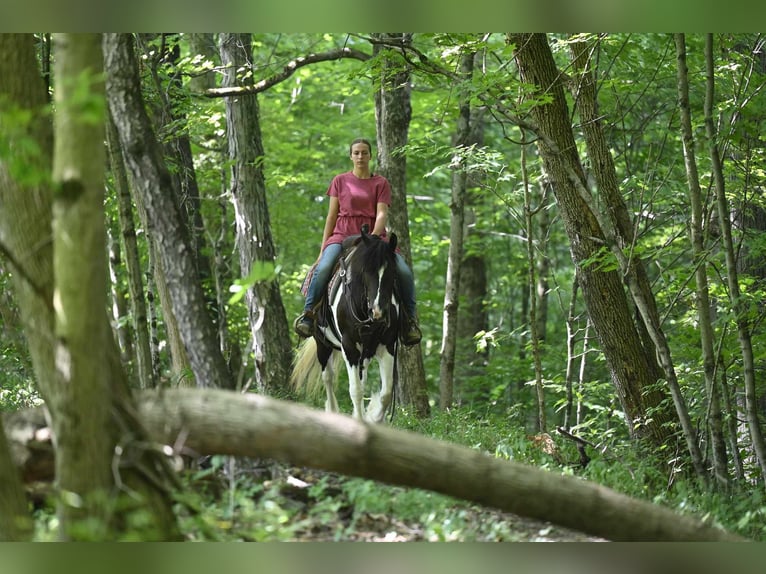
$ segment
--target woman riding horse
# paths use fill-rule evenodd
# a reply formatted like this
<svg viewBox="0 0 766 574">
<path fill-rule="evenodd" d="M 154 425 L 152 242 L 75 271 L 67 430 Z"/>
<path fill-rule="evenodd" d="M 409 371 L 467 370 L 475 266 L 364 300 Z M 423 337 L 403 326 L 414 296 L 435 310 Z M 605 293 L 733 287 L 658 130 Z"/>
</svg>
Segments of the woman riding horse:
<svg viewBox="0 0 766 574">
<path fill-rule="evenodd" d="M 315 330 L 314 308 L 326 289 L 333 270 L 340 256 L 343 239 L 360 233 L 364 223 L 372 228 L 372 234 L 386 239 L 386 225 L 391 196 L 390 184 L 385 177 L 372 173 L 370 169 L 371 145 L 367 139 L 354 139 L 350 146 L 350 158 L 353 163 L 353 170 L 335 176 L 327 192 L 330 199 L 329 209 L 325 224 L 320 254 L 310 278 L 303 312 L 294 323 L 295 331 L 303 338 L 311 337 Z M 402 256 L 396 252 L 396 264 L 399 288 L 405 309 L 404 317 L 405 325 L 402 331 L 402 344 L 413 345 L 419 342 L 422 336 L 417 321 L 414 280 L 412 272 Z"/>
</svg>

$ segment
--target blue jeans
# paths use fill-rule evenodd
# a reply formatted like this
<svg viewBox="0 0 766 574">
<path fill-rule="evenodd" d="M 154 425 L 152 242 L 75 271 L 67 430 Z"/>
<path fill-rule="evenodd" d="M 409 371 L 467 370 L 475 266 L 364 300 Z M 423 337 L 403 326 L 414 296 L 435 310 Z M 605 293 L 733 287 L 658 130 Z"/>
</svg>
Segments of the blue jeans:
<svg viewBox="0 0 766 574">
<path fill-rule="evenodd" d="M 323 251 L 316 267 L 308 288 L 303 312 L 311 310 L 327 288 L 331 276 L 342 250 L 341 244 L 329 244 Z M 401 254 L 396 253 L 396 263 L 400 294 L 407 312 L 411 318 L 416 318 L 416 306 L 414 276 Z"/>
</svg>

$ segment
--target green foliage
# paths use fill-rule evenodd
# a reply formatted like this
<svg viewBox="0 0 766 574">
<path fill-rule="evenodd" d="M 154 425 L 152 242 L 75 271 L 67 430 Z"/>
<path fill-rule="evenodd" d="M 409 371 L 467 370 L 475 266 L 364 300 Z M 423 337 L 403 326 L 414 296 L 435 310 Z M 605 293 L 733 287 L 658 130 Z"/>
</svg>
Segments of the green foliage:
<svg viewBox="0 0 766 574">
<path fill-rule="evenodd" d="M 257 283 L 270 281 L 275 278 L 279 271 L 272 263 L 257 261 L 253 263 L 252 268 L 247 276 L 241 279 L 236 279 L 229 289 L 232 294 L 228 301 L 228 305 L 233 305 L 241 300 L 245 293 Z"/>
</svg>

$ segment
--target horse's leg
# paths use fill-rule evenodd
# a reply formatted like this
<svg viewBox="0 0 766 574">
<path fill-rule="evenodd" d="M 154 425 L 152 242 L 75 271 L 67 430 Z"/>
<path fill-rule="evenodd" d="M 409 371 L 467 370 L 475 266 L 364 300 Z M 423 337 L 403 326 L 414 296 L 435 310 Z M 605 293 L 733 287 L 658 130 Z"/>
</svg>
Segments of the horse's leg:
<svg viewBox="0 0 766 574">
<path fill-rule="evenodd" d="M 372 393 L 367 415 L 368 420 L 375 423 L 380 423 L 384 421 L 386 412 L 391 403 L 394 383 L 394 372 L 395 364 L 394 355 L 384 346 L 379 346 L 376 356 L 380 371 L 381 387 L 380 392 Z"/>
<path fill-rule="evenodd" d="M 330 362 L 327 367 L 322 373 L 322 379 L 326 390 L 327 400 L 326 398 L 325 408 L 326 412 L 339 412 L 339 409 L 335 394 L 334 386 L 335 384 L 336 374 L 332 366 L 332 362 Z"/>
<path fill-rule="evenodd" d="M 332 356 L 333 350 L 329 347 L 322 345 L 318 345 L 317 352 L 318 359 L 322 368 L 321 377 L 325 387 L 327 396 L 325 406 L 326 412 L 338 412 L 339 410 L 334 390 L 336 374 L 333 368 Z"/>
<path fill-rule="evenodd" d="M 362 420 L 364 417 L 364 381 L 366 377 L 363 366 L 353 364 L 344 357 L 346 361 L 349 383 L 349 392 L 353 406 L 353 411 L 352 415 L 355 419 Z"/>
</svg>

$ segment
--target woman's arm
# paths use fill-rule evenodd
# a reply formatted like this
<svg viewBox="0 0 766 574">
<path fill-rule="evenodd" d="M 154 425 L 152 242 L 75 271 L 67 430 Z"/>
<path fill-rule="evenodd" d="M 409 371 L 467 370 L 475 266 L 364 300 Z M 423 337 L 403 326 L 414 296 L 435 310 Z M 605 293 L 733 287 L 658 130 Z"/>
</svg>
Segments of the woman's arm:
<svg viewBox="0 0 766 574">
<path fill-rule="evenodd" d="M 377 203 L 377 209 L 375 223 L 371 234 L 377 235 L 381 235 L 386 229 L 388 206 L 386 203 Z"/>
<path fill-rule="evenodd" d="M 322 238 L 322 242 L 320 246 L 320 256 L 325 242 L 333 233 L 339 211 L 339 201 L 337 196 L 330 196 L 329 206 Z"/>
</svg>

